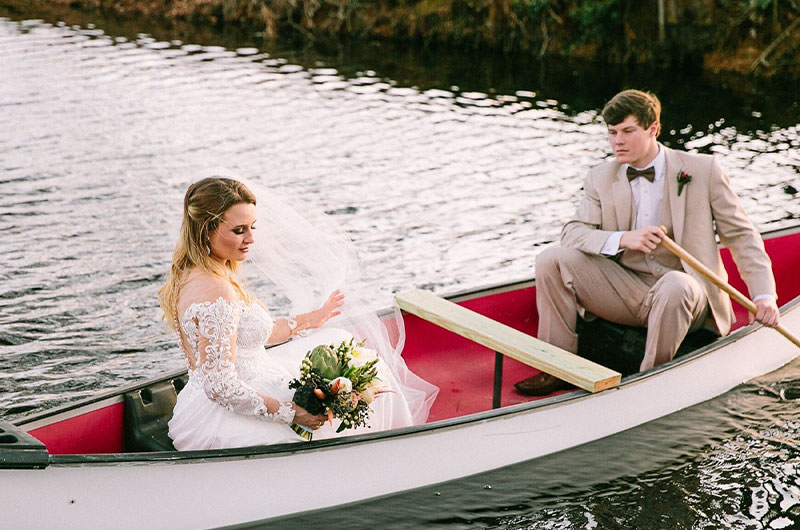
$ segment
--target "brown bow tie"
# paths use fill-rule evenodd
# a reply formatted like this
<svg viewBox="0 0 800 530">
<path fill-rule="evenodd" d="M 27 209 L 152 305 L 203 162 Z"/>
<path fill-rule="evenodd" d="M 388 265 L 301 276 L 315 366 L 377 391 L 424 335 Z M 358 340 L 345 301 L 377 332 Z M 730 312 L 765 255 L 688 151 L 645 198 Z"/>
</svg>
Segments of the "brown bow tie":
<svg viewBox="0 0 800 530">
<path fill-rule="evenodd" d="M 655 168 L 651 166 L 643 170 L 638 170 L 628 165 L 626 172 L 628 180 L 631 181 L 639 177 L 643 177 L 652 183 L 654 181 L 655 173 Z"/>
</svg>

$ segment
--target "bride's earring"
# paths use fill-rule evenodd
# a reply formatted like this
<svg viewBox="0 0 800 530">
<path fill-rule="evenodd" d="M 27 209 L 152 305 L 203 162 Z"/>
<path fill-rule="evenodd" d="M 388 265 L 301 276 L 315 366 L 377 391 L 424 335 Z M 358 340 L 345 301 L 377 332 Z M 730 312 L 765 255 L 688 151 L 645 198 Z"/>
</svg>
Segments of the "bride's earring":
<svg viewBox="0 0 800 530">
<path fill-rule="evenodd" d="M 205 246 L 206 251 L 209 256 L 211 255 L 211 250 L 207 242 Z"/>
</svg>

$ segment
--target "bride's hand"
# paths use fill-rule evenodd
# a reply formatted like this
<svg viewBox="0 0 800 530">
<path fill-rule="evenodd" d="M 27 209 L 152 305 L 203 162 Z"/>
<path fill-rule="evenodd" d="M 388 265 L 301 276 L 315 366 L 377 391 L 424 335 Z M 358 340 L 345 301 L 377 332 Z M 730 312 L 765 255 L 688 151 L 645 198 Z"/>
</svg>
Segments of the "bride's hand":
<svg viewBox="0 0 800 530">
<path fill-rule="evenodd" d="M 315 415 L 311 414 L 305 409 L 293 402 L 293 406 L 295 410 L 295 414 L 293 422 L 298 425 L 305 426 L 313 430 L 319 429 L 327 419 L 327 417 L 323 415 Z"/>
<path fill-rule="evenodd" d="M 319 310 L 309 313 L 309 327 L 314 328 L 318 328 L 324 325 L 327 321 L 341 313 L 338 309 L 343 305 L 345 296 L 341 292 L 340 290 L 335 290 L 329 297 Z"/>
</svg>

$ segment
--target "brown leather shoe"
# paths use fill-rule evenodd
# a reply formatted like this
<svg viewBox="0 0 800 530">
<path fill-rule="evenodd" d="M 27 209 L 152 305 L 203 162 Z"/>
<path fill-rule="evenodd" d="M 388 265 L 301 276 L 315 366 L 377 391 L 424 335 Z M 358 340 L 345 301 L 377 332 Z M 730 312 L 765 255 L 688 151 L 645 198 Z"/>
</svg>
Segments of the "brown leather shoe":
<svg viewBox="0 0 800 530">
<path fill-rule="evenodd" d="M 552 375 L 543 372 L 536 375 L 515 383 L 516 390 L 521 394 L 531 396 L 543 396 L 548 395 L 557 390 L 573 387 L 572 385 Z"/>
</svg>

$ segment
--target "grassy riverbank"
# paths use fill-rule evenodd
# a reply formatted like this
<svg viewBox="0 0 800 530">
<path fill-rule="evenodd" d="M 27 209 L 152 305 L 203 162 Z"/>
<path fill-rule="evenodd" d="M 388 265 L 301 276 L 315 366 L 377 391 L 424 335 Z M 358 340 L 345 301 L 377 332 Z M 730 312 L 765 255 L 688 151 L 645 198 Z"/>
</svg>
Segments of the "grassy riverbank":
<svg viewBox="0 0 800 530">
<path fill-rule="evenodd" d="M 30 0 L 25 3 L 61 4 L 74 9 L 98 9 L 127 17 L 147 16 L 204 25 L 250 27 L 272 37 L 292 34 L 308 40 L 337 39 L 388 39 L 461 49 L 482 49 L 508 53 L 524 53 L 536 56 L 564 56 L 616 63 L 646 63 L 769 76 L 774 74 L 800 76 L 800 3 L 795 0 L 658 0 L 651 2 L 632 0 L 225 0 Z M 4 0 L 7 5 L 22 0 Z"/>
</svg>

